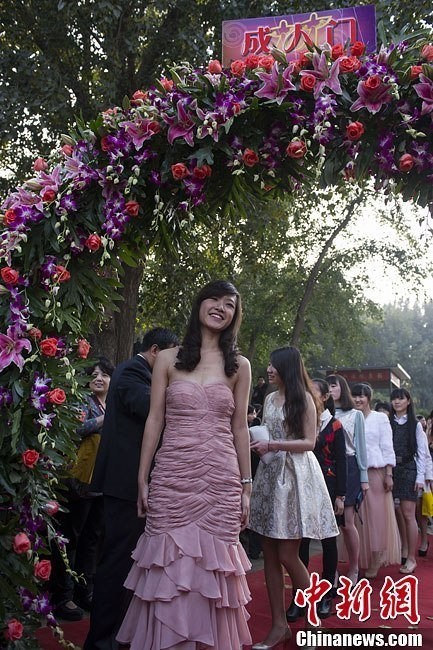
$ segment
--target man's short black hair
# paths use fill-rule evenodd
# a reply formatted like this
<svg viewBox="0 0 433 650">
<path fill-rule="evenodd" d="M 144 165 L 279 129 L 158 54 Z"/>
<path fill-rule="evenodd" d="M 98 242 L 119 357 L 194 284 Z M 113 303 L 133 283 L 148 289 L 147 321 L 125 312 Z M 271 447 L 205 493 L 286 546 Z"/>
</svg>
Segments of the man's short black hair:
<svg viewBox="0 0 433 650">
<path fill-rule="evenodd" d="M 163 350 L 174 346 L 179 345 L 179 340 L 176 334 L 167 328 L 159 327 L 155 327 L 144 334 L 140 349 L 141 352 L 145 352 L 150 349 L 153 345 L 157 345 L 160 350 Z"/>
</svg>

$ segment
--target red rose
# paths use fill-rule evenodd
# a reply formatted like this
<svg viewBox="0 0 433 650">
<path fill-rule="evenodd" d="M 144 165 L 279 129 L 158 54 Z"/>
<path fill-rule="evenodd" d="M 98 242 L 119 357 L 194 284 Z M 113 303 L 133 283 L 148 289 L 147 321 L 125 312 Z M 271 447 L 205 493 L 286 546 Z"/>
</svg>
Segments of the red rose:
<svg viewBox="0 0 433 650">
<path fill-rule="evenodd" d="M 56 197 L 56 192 L 52 189 L 46 189 L 42 194 L 42 200 L 45 202 L 53 202 Z"/>
<path fill-rule="evenodd" d="M 334 61 L 340 57 L 344 55 L 344 49 L 342 44 L 337 44 L 332 47 L 331 52 L 331 57 Z"/>
<path fill-rule="evenodd" d="M 42 333 L 40 329 L 35 327 L 33 327 L 28 331 L 28 335 L 34 340 L 40 340 L 42 337 Z"/>
<path fill-rule="evenodd" d="M 352 56 L 360 56 L 364 53 L 365 49 L 365 45 L 363 42 L 359 41 L 355 41 L 352 46 L 350 51 Z"/>
<path fill-rule="evenodd" d="M 35 563 L 34 568 L 34 576 L 39 579 L 46 581 L 50 578 L 51 572 L 51 562 L 48 560 L 42 560 Z"/>
<path fill-rule="evenodd" d="M 249 54 L 245 60 L 246 69 L 251 70 L 257 68 L 259 65 L 259 58 L 257 55 Z"/>
<path fill-rule="evenodd" d="M 136 101 L 143 101 L 147 99 L 147 92 L 141 91 L 142 90 L 136 90 L 132 96 L 132 99 Z"/>
<path fill-rule="evenodd" d="M 110 150 L 110 146 L 108 138 L 108 136 L 103 136 L 101 139 L 100 143 L 102 151 L 108 151 Z"/>
<path fill-rule="evenodd" d="M 170 91 L 173 89 L 174 83 L 173 81 L 168 79 L 165 77 L 164 77 L 160 79 L 160 82 L 165 91 L 169 92 Z"/>
<path fill-rule="evenodd" d="M 20 554 L 26 553 L 31 547 L 30 541 L 28 537 L 23 531 L 14 536 L 13 545 L 13 549 L 15 553 Z"/>
<path fill-rule="evenodd" d="M 222 71 L 222 66 L 219 60 L 215 59 L 214 60 L 210 60 L 208 64 L 207 69 L 210 74 L 220 74 Z"/>
<path fill-rule="evenodd" d="M 26 451 L 22 453 L 22 458 L 23 464 L 27 467 L 31 469 L 33 469 L 35 465 L 39 459 L 40 455 L 38 451 L 31 449 L 27 449 Z"/>
<path fill-rule="evenodd" d="M 98 250 L 101 246 L 102 242 L 101 238 L 96 234 L 93 234 L 88 236 L 84 243 L 85 247 L 90 251 L 94 252 Z"/>
<path fill-rule="evenodd" d="M 46 396 L 49 402 L 56 405 L 60 405 L 64 403 L 66 400 L 66 395 L 63 389 L 57 388 L 54 389 L 46 393 Z"/>
<path fill-rule="evenodd" d="M 307 92 L 312 92 L 316 84 L 316 79 L 313 75 L 309 74 L 302 74 L 301 80 L 300 83 L 301 89 Z"/>
<path fill-rule="evenodd" d="M 411 80 L 414 80 L 418 78 L 420 73 L 422 73 L 422 66 L 418 65 L 413 65 L 415 66 L 411 66 L 410 70 L 410 74 Z"/>
<path fill-rule="evenodd" d="M 356 121 L 350 123 L 346 128 L 346 135 L 349 140 L 354 141 L 359 140 L 365 131 L 364 126 L 360 121 Z"/>
<path fill-rule="evenodd" d="M 138 215 L 140 206 L 138 202 L 133 200 L 129 200 L 125 205 L 125 209 L 128 215 L 129 215 L 133 217 L 137 217 Z"/>
<path fill-rule="evenodd" d="M 160 132 L 161 128 L 160 123 L 154 120 L 150 120 L 152 121 L 147 122 L 146 127 L 147 132 L 151 132 L 152 134 L 156 134 Z"/>
<path fill-rule="evenodd" d="M 177 163 L 171 166 L 171 168 L 172 174 L 174 179 L 177 180 L 181 180 L 187 177 L 189 174 L 188 168 L 182 163 Z"/>
<path fill-rule="evenodd" d="M 303 158 L 306 154 L 307 150 L 307 147 L 304 141 L 300 140 L 295 140 L 290 142 L 286 149 L 286 152 L 289 157 L 297 159 Z"/>
<path fill-rule="evenodd" d="M 210 166 L 206 164 L 201 165 L 203 166 L 198 166 L 194 168 L 192 173 L 194 177 L 200 180 L 202 180 L 211 176 L 212 172 L 212 170 Z"/>
<path fill-rule="evenodd" d="M 69 280 L 71 276 L 70 272 L 64 266 L 60 265 L 56 265 L 55 270 L 54 279 L 61 283 L 65 282 Z"/>
<path fill-rule="evenodd" d="M 33 169 L 38 172 L 40 171 L 44 171 L 48 168 L 48 164 L 47 163 L 42 157 L 37 157 L 39 158 L 36 158 L 33 164 Z"/>
<path fill-rule="evenodd" d="M 0 270 L 0 274 L 2 279 L 5 283 L 13 286 L 17 284 L 19 279 L 19 274 L 17 271 L 10 267 L 4 267 Z"/>
<path fill-rule="evenodd" d="M 81 339 L 78 341 L 77 350 L 77 355 L 79 358 L 86 359 L 90 351 L 91 347 L 89 343 L 86 339 Z"/>
<path fill-rule="evenodd" d="M 428 44 L 424 45 L 421 51 L 421 56 L 429 62 L 433 62 L 433 45 L 431 44 Z"/>
<path fill-rule="evenodd" d="M 14 210 L 15 209 L 7 209 L 3 217 L 3 223 L 6 225 L 13 225 L 14 222 L 17 216 Z"/>
<path fill-rule="evenodd" d="M 57 501 L 51 500 L 50 499 L 43 507 L 43 509 L 48 515 L 53 516 L 57 513 L 59 509 L 59 505 Z"/>
<path fill-rule="evenodd" d="M 275 59 L 271 56 L 267 55 L 269 56 L 263 56 L 259 58 L 259 67 L 263 68 L 267 71 L 270 71 L 272 67 L 275 62 Z"/>
<path fill-rule="evenodd" d="M 6 624 L 7 628 L 4 632 L 5 638 L 9 641 L 15 641 L 21 639 L 23 635 L 24 627 L 22 623 L 15 618 L 11 618 Z"/>
<path fill-rule="evenodd" d="M 67 144 L 66 144 L 61 147 L 61 148 L 62 151 L 65 155 L 70 157 L 71 156 L 73 152 L 73 148 L 71 145 Z"/>
<path fill-rule="evenodd" d="M 360 60 L 354 56 L 343 56 L 339 62 L 339 69 L 341 73 L 345 73 L 354 72 L 360 68 L 361 64 Z"/>
<path fill-rule="evenodd" d="M 235 102 L 232 104 L 233 114 L 238 114 L 241 110 L 241 105 L 239 102 Z"/>
<path fill-rule="evenodd" d="M 245 73 L 246 66 L 245 62 L 241 60 L 236 60 L 232 62 L 230 67 L 231 69 L 232 74 L 236 76 L 241 76 Z"/>
<path fill-rule="evenodd" d="M 242 158 L 246 166 L 251 167 L 252 167 L 259 162 L 259 158 L 258 154 L 254 151 L 248 148 L 244 151 Z"/>
<path fill-rule="evenodd" d="M 58 339 L 54 338 L 47 338 L 42 340 L 40 345 L 40 349 L 43 355 L 49 357 L 53 357 L 57 354 Z"/>
<path fill-rule="evenodd" d="M 412 155 L 407 153 L 401 156 L 399 160 L 398 166 L 400 171 L 404 173 L 408 172 L 413 168 L 414 164 L 414 159 Z"/>
<path fill-rule="evenodd" d="M 370 75 L 363 83 L 364 88 L 368 89 L 373 91 L 380 87 L 382 83 L 382 78 L 378 75 Z"/>
</svg>

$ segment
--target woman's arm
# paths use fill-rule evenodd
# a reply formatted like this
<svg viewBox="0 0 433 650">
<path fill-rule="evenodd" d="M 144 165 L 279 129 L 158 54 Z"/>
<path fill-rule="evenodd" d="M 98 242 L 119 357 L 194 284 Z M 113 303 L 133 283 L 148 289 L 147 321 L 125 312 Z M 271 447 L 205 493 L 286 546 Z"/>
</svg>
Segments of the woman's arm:
<svg viewBox="0 0 433 650">
<path fill-rule="evenodd" d="M 359 470 L 360 470 L 360 481 L 363 489 L 368 489 L 368 466 L 366 445 L 365 432 L 364 417 L 360 410 L 356 412 L 354 427 L 354 441 L 356 453 L 356 458 Z"/>
<path fill-rule="evenodd" d="M 234 396 L 235 408 L 231 422 L 234 444 L 236 450 L 240 472 L 241 480 L 251 479 L 251 462 L 247 416 L 251 378 L 251 371 L 249 362 L 245 357 L 240 357 L 236 381 L 233 391 Z M 249 505 L 252 482 L 242 483 L 242 508 L 241 527 L 244 528 L 248 525 L 249 511 Z"/>
<path fill-rule="evenodd" d="M 165 423 L 165 408 L 166 390 L 168 383 L 168 367 L 172 360 L 172 354 L 171 350 L 167 350 L 158 353 L 152 373 L 150 408 L 149 414 L 146 421 L 141 448 L 140 461 L 138 479 L 138 517 L 144 517 L 148 506 L 147 502 L 149 473 L 153 457 L 157 448 L 158 442 Z"/>
<path fill-rule="evenodd" d="M 430 479 L 433 477 L 428 475 L 431 470 L 431 458 L 426 435 L 420 423 L 418 421 L 416 428 L 416 435 L 417 451 L 415 456 L 417 472 L 415 489 L 420 489 L 425 487 L 425 481 Z"/>
<path fill-rule="evenodd" d="M 268 448 L 264 450 L 263 454 L 267 451 L 282 451 L 294 453 L 299 453 L 313 450 L 315 446 L 317 435 L 317 414 L 315 405 L 312 396 L 307 391 L 306 396 L 307 407 L 303 419 L 303 423 L 302 430 L 303 438 L 292 440 L 273 440 L 268 444 Z M 267 443 L 254 443 L 257 445 Z"/>
</svg>

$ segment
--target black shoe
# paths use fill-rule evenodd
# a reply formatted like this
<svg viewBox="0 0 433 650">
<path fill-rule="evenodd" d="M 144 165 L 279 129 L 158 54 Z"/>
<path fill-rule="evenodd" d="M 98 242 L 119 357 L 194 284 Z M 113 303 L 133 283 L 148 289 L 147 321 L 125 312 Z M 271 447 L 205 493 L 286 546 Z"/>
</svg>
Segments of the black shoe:
<svg viewBox="0 0 433 650">
<path fill-rule="evenodd" d="M 323 619 L 329 617 L 332 613 L 332 598 L 328 596 L 324 596 L 320 602 L 317 608 L 317 613 L 319 617 L 319 618 Z"/>
<path fill-rule="evenodd" d="M 419 549 L 418 550 L 418 556 L 422 557 L 426 557 L 428 550 L 429 546 L 429 542 L 427 542 L 427 548 L 425 550 Z"/>
<path fill-rule="evenodd" d="M 402 555 L 401 560 L 401 565 L 405 565 L 406 563 L 407 557 L 403 557 Z"/>
<path fill-rule="evenodd" d="M 68 601 L 68 603 L 64 603 L 59 605 L 55 608 L 54 613 L 55 617 L 68 621 L 77 621 L 81 620 L 84 616 L 84 611 L 73 603 L 73 601 Z M 74 604 L 76 606 L 70 606 Z"/>
<path fill-rule="evenodd" d="M 89 612 L 91 610 L 92 600 L 92 594 L 88 594 L 84 593 L 82 594 L 76 594 L 74 597 L 74 601 L 78 606 L 84 610 Z"/>
<path fill-rule="evenodd" d="M 295 604 L 293 600 L 289 607 L 286 611 L 286 620 L 289 622 L 293 622 L 297 620 L 297 619 L 305 616 L 306 608 L 304 607 L 300 607 Z"/>
</svg>

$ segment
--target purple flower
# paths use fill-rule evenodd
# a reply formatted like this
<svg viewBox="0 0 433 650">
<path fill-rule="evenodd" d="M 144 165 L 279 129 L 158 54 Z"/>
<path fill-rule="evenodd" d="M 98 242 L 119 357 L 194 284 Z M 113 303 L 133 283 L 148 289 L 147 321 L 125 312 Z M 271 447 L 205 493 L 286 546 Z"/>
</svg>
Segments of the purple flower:
<svg viewBox="0 0 433 650">
<path fill-rule="evenodd" d="M 196 123 L 192 120 L 190 112 L 186 110 L 187 100 L 179 100 L 177 103 L 177 117 L 166 115 L 168 114 L 163 114 L 164 121 L 170 125 L 167 136 L 169 143 L 171 146 L 176 138 L 182 138 L 186 141 L 188 145 L 193 146 L 194 142 L 194 135 L 193 131 Z M 196 107 L 196 103 L 194 100 L 190 105 L 194 110 Z"/>
<path fill-rule="evenodd" d="M 40 412 L 38 417 L 36 421 L 40 426 L 45 428 L 47 429 L 51 428 L 52 424 L 52 420 L 56 417 L 56 413 L 52 413 L 48 414 Z"/>
<path fill-rule="evenodd" d="M 364 108 L 373 114 L 379 111 L 384 104 L 392 101 L 392 96 L 390 92 L 391 84 L 384 83 L 382 78 L 378 75 L 371 75 L 366 79 L 359 81 L 357 88 L 359 98 L 354 102 L 350 108 L 350 110 L 354 112 Z"/>
<path fill-rule="evenodd" d="M 314 52 L 312 58 L 313 70 L 302 70 L 300 73 L 301 76 L 310 75 L 315 77 L 317 82 L 314 87 L 314 98 L 317 99 L 325 87 L 327 87 L 337 95 L 341 95 L 342 91 L 339 79 L 339 59 L 333 62 L 329 69 L 327 58 L 323 51 L 320 56 L 317 52 Z"/>
<path fill-rule="evenodd" d="M 276 101 L 279 106 L 287 95 L 290 90 L 295 90 L 295 87 L 291 80 L 291 71 L 289 67 L 285 69 L 282 74 L 279 71 L 279 67 L 277 61 L 273 65 L 270 73 L 262 72 L 258 72 L 257 75 L 264 83 L 255 94 L 258 97 Z"/>
<path fill-rule="evenodd" d="M 14 333 L 11 327 L 9 327 L 6 334 L 0 334 L 0 371 L 2 371 L 12 363 L 14 363 L 19 369 L 21 371 L 24 365 L 24 359 L 21 353 L 24 349 L 30 352 L 32 348 L 31 343 L 28 339 L 22 338 L 15 338 Z"/>
<path fill-rule="evenodd" d="M 418 96 L 423 100 L 422 105 L 421 114 L 424 115 L 431 113 L 433 110 L 433 81 L 425 75 L 421 73 L 419 76 L 420 83 L 413 86 Z"/>
<path fill-rule="evenodd" d="M 2 407 L 6 407 L 12 404 L 12 392 L 8 388 L 0 386 L 0 408 Z"/>
<path fill-rule="evenodd" d="M 160 124 L 156 121 L 145 118 L 140 118 L 133 122 L 129 121 L 122 122 L 120 125 L 124 128 L 129 138 L 131 138 L 136 150 L 142 149 L 143 143 L 151 138 L 161 130 Z"/>
</svg>

